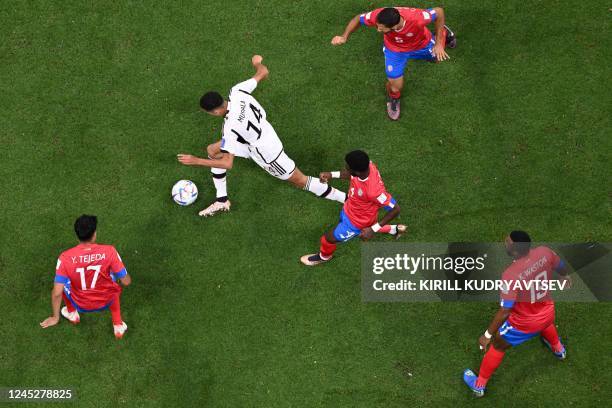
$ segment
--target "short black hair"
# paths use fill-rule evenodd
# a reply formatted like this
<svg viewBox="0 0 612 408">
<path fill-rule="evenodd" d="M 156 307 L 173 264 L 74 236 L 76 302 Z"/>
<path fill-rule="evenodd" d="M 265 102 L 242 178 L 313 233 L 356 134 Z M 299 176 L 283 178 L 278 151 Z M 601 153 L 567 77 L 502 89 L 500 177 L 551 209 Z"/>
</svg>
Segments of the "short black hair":
<svg viewBox="0 0 612 408">
<path fill-rule="evenodd" d="M 78 238 L 81 242 L 89 241 L 93 236 L 96 231 L 97 225 L 97 217 L 93 215 L 82 215 L 75 221 L 74 226 L 75 232 Z"/>
<path fill-rule="evenodd" d="M 526 255 L 529 251 L 531 247 L 531 239 L 528 233 L 524 231 L 520 230 L 515 230 L 510 233 L 510 238 L 512 241 L 514 250 L 520 254 L 518 255 Z"/>
<path fill-rule="evenodd" d="M 358 172 L 366 171 L 369 167 L 370 160 L 368 156 L 364 151 L 360 150 L 350 151 L 345 157 L 345 160 L 351 170 Z"/>
<path fill-rule="evenodd" d="M 200 107 L 206 111 L 211 111 L 222 106 L 224 101 L 222 96 L 218 92 L 212 91 L 204 94 L 200 99 Z"/>
<path fill-rule="evenodd" d="M 392 28 L 400 22 L 400 15 L 399 11 L 395 8 L 389 7 L 390 8 L 385 8 L 378 14 L 377 19 L 377 23 L 381 24 L 389 28 Z"/>
</svg>

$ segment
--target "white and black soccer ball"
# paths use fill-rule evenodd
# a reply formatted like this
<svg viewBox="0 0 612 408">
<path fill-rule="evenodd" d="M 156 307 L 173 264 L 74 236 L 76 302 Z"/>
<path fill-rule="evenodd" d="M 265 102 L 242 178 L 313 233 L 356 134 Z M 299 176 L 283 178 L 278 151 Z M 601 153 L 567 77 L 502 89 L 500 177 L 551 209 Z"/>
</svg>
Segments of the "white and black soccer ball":
<svg viewBox="0 0 612 408">
<path fill-rule="evenodd" d="M 191 204 L 196 201 L 198 194 L 198 190 L 196 185 L 192 181 L 188 180 L 180 180 L 176 183 L 175 183 L 172 189 L 172 197 L 174 201 L 178 204 L 182 206 L 187 206 Z"/>
</svg>

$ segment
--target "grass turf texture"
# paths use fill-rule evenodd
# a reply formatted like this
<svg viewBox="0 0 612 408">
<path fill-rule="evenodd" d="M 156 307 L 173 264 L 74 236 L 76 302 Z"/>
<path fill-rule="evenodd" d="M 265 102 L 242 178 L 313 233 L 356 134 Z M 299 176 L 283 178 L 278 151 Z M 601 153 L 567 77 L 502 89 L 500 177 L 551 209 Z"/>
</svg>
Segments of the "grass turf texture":
<svg viewBox="0 0 612 408">
<path fill-rule="evenodd" d="M 261 52 L 272 73 L 255 93 L 297 165 L 308 175 L 339 168 L 346 151 L 363 147 L 378 164 L 387 185 L 403 207 L 401 220 L 410 226 L 409 241 L 497 241 L 512 228 L 525 228 L 539 241 L 612 241 L 610 109 L 610 12 L 605 1 L 590 1 L 575 5 L 554 1 L 484 2 L 446 1 L 447 21 L 457 33 L 459 45 L 445 64 L 409 63 L 400 123 L 385 119 L 382 38 L 373 30 L 359 30 L 344 47 L 334 48 L 328 43 L 354 14 L 383 4 L 355 1 L 162 2 L 5 2 L 0 6 L 1 146 L 0 234 L 1 386 L 75 387 L 81 406 L 287 406 L 385 406 L 598 405 L 611 398 L 612 381 L 610 347 L 612 308 L 610 304 L 558 304 L 557 322 L 570 356 L 560 364 L 535 341 L 509 352 L 483 401 L 473 401 L 460 379 L 464 367 L 478 368 L 481 358 L 475 342 L 496 310 L 495 304 L 363 304 L 360 297 L 359 243 L 341 246 L 335 261 L 310 270 L 297 263 L 300 255 L 316 249 L 319 235 L 336 221 L 339 207 L 267 176 L 253 163 L 239 159 L 228 177 L 233 213 L 203 220 L 195 215 L 214 195 L 208 170 L 179 166 L 175 153 L 199 153 L 205 145 L 219 138 L 220 121 L 198 112 L 197 100 L 205 89 L 225 91 L 251 74 L 250 55 Z M 99 240 L 116 245 L 135 281 L 122 298 L 123 315 L 131 328 L 123 342 L 113 340 L 109 314 L 86 315 L 78 328 L 66 323 L 44 331 L 37 325 L 49 312 L 49 294 L 57 254 L 73 244 L 72 221 L 83 212 L 99 215 Z M 193 207 L 179 208 L 170 199 L 170 186 L 181 177 L 197 182 L 201 196 Z M 432 6 L 436 3 L 417 1 L 409 5 Z"/>
</svg>

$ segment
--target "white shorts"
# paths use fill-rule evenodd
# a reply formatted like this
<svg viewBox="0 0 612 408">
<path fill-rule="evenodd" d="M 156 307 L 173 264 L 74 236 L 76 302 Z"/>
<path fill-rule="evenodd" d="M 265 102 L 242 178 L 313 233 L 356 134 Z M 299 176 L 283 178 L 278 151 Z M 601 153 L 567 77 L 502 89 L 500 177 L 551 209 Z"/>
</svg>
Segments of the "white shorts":
<svg viewBox="0 0 612 408">
<path fill-rule="evenodd" d="M 235 156 L 251 159 L 272 176 L 282 180 L 286 180 L 290 178 L 296 169 L 296 164 L 282 149 L 277 157 L 268 161 L 260 154 L 256 148 L 245 144 L 240 144 L 236 150 Z"/>
</svg>

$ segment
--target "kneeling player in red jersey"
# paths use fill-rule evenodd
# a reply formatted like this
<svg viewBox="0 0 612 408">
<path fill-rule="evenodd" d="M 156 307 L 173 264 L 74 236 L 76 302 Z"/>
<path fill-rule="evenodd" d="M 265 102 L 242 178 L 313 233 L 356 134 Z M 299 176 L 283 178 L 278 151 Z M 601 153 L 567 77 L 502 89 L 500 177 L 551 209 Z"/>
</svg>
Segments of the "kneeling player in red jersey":
<svg viewBox="0 0 612 408">
<path fill-rule="evenodd" d="M 332 178 L 350 179 L 350 189 L 340 215 L 340 221 L 334 229 L 329 231 L 321 237 L 320 253 L 305 255 L 301 257 L 301 262 L 310 267 L 330 260 L 336 248 L 336 243 L 349 241 L 355 237 L 360 236 L 362 240 L 369 240 L 376 232 L 387 233 L 399 238 L 406 230 L 406 225 L 389 225 L 388 223 L 399 215 L 400 209 L 395 200 L 386 190 L 378 169 L 365 152 L 358 150 L 347 153 L 345 160 L 347 165 L 345 170 L 333 172 L 320 173 L 320 181 L 327 182 Z M 386 209 L 388 213 L 377 223 L 378 211 L 382 206 Z"/>
<path fill-rule="evenodd" d="M 534 337 L 540 335 L 542 341 L 560 361 L 566 358 L 566 350 L 559 338 L 555 324 L 555 307 L 549 291 L 538 291 L 536 285 L 530 285 L 530 290 L 513 290 L 503 291 L 501 295 L 501 307 L 485 332 L 479 339 L 480 348 L 486 352 L 481 364 L 478 376 L 470 369 L 466 369 L 463 374 L 464 382 L 479 397 L 483 396 L 488 380 L 503 360 L 506 350 L 512 346 L 517 346 Z M 555 252 L 544 246 L 531 249 L 531 239 L 525 231 L 513 231 L 505 240 L 507 253 L 515 259 L 502 275 L 502 280 L 509 284 L 551 280 L 554 270 L 569 280 L 568 273 L 564 263 Z M 527 284 L 520 284 L 525 289 Z"/>
<path fill-rule="evenodd" d="M 44 328 L 56 325 L 59 321 L 60 309 L 62 297 L 66 306 L 61 309 L 61 314 L 73 324 L 78 324 L 80 320 L 79 312 L 93 312 L 109 309 L 111 313 L 115 337 L 121 339 L 128 327 L 121 317 L 120 304 L 120 295 L 123 289 L 116 281 L 120 281 L 125 287 L 131 283 L 131 277 L 127 272 L 118 253 L 112 245 L 96 244 L 97 217 L 89 215 L 83 215 L 76 220 L 74 227 L 80 244 L 63 252 L 57 262 L 55 279 L 51 297 L 53 315 L 49 317 L 39 324 Z"/>
</svg>

